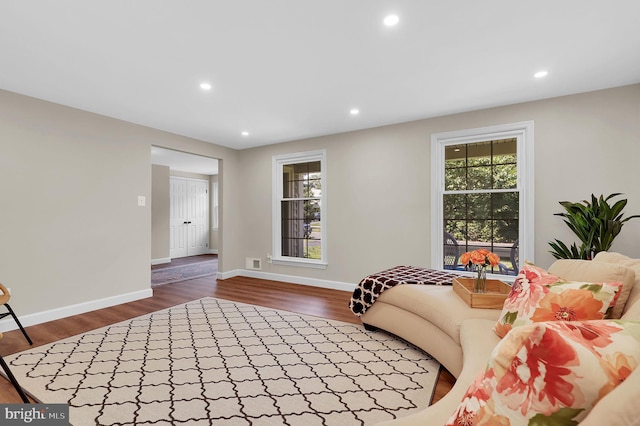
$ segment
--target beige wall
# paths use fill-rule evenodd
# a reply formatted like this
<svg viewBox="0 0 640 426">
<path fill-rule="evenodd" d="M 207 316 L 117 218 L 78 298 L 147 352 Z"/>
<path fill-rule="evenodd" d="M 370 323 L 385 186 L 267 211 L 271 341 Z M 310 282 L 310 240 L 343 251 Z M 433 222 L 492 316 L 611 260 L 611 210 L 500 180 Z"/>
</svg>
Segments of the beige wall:
<svg viewBox="0 0 640 426">
<path fill-rule="evenodd" d="M 12 305 L 22 317 L 47 311 L 55 315 L 73 305 L 83 306 L 97 300 L 111 300 L 127 294 L 143 292 L 150 289 L 151 225 L 151 144 L 221 159 L 224 168 L 230 171 L 229 191 L 225 191 L 226 181 L 221 178 L 224 193 L 234 194 L 237 152 L 226 148 L 0 90 L 0 281 L 13 291 Z M 236 226 L 233 217 L 226 209 L 238 209 L 223 198 L 221 217 L 231 217 L 230 224 Z M 137 207 L 137 198 L 140 194 L 147 198 L 147 207 Z M 221 237 L 222 252 L 226 241 L 224 231 Z M 230 243 L 231 255 L 236 244 Z"/>
<path fill-rule="evenodd" d="M 151 260 L 165 260 L 170 258 L 170 170 L 168 166 L 152 165 L 152 205 L 151 209 L 152 219 L 151 246 Z"/>
<path fill-rule="evenodd" d="M 356 284 L 363 275 L 399 264 L 428 266 L 430 253 L 430 137 L 432 133 L 530 120 L 535 122 L 536 262 L 547 267 L 551 262 L 547 242 L 556 236 L 567 241 L 572 235 L 553 213 L 560 211 L 558 200 L 580 200 L 594 193 L 624 192 L 629 199 L 628 214 L 640 213 L 636 163 L 640 153 L 640 84 L 614 89 L 473 112 L 240 151 L 230 149 L 7 92 L 0 92 L 0 281 L 13 289 L 12 306 L 23 316 L 149 289 L 151 248 L 151 167 L 150 150 L 153 145 L 220 159 L 220 271 L 225 273 L 243 269 L 245 256 L 262 258 L 264 272 Z M 271 252 L 271 155 L 326 148 L 328 169 L 328 269 L 316 270 L 267 264 L 266 255 Z M 640 220 L 628 222 L 613 249 L 640 258 Z M 138 194 L 148 197 L 147 207 L 137 207 Z"/>
<path fill-rule="evenodd" d="M 640 213 L 640 191 L 637 181 L 637 163 L 640 155 L 640 84 L 626 87 L 478 111 L 240 151 L 242 176 L 240 206 L 244 219 L 240 257 L 235 263 L 242 265 L 245 256 L 263 258 L 263 272 L 355 283 L 366 274 L 397 265 L 430 266 L 430 138 L 432 133 L 533 120 L 535 141 L 535 262 L 547 267 L 552 261 L 547 242 L 556 237 L 566 241 L 571 240 L 572 234 L 554 213 L 561 211 L 558 202 L 562 200 L 579 201 L 594 194 L 623 192 L 629 200 L 627 214 Z M 265 256 L 271 252 L 271 163 L 273 155 L 319 149 L 327 149 L 327 183 L 328 269 L 320 270 L 268 264 Z M 631 256 L 640 257 L 640 219 L 627 223 L 612 248 Z"/>
<path fill-rule="evenodd" d="M 210 249 L 215 253 L 219 253 L 220 245 L 219 246 L 220 223 L 218 223 L 218 226 L 214 228 L 213 217 L 213 204 L 211 204 L 211 211 L 212 217 L 211 215 L 210 232 Z M 211 178 L 211 184 L 212 186 L 210 192 L 213 196 L 214 191 L 213 190 L 213 184 L 219 182 L 219 176 L 214 174 Z M 218 208 L 220 211 L 220 200 L 218 200 Z"/>
</svg>

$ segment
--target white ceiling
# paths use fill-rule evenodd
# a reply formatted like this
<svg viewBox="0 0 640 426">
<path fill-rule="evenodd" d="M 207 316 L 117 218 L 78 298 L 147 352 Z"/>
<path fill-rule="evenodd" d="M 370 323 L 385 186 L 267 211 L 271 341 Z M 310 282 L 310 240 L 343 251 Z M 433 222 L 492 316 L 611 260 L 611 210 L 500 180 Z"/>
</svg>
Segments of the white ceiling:
<svg viewBox="0 0 640 426">
<path fill-rule="evenodd" d="M 151 149 L 151 164 L 166 166 L 172 170 L 207 175 L 217 175 L 219 170 L 218 165 L 218 160 L 211 158 L 182 152 L 153 146 Z"/>
<path fill-rule="evenodd" d="M 530 1 L 498 0 L 314 0 L 120 0 L 98 1 L 74 0 L 0 0 L 0 88 L 238 149 L 413 120 L 459 112 L 636 83 L 640 82 L 640 0 L 546 0 Z M 396 27 L 384 27 L 381 22 L 388 13 L 396 13 L 401 20 Z M 543 68 L 550 72 L 545 79 L 533 79 L 533 74 Z M 198 87 L 205 80 L 214 87 L 206 93 Z M 358 116 L 349 115 L 351 107 L 361 110 Z"/>
</svg>

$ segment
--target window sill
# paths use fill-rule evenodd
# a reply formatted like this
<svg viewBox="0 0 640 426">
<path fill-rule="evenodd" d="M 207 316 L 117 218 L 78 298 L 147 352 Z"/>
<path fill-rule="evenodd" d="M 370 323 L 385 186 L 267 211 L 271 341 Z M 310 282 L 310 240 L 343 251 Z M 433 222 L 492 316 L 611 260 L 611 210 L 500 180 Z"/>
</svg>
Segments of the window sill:
<svg viewBox="0 0 640 426">
<path fill-rule="evenodd" d="M 271 261 L 272 264 L 282 265 L 289 266 L 295 266 L 308 268 L 323 269 L 327 269 L 327 263 L 319 261 L 303 259 L 287 258 L 272 258 Z"/>
</svg>

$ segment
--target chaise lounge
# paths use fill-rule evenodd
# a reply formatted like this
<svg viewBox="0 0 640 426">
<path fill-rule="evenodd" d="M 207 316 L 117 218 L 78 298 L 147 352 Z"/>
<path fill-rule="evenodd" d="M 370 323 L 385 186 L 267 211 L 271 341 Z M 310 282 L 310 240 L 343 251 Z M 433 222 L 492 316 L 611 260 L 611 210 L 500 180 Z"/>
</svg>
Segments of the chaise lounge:
<svg viewBox="0 0 640 426">
<path fill-rule="evenodd" d="M 468 388 L 485 368 L 495 348 L 502 341 L 493 329 L 501 314 L 499 309 L 478 309 L 469 307 L 453 290 L 451 286 L 410 284 L 403 284 L 386 289 L 361 316 L 362 321 L 367 329 L 381 329 L 392 333 L 421 348 L 433 356 L 456 377 L 456 383 L 447 395 L 432 406 L 404 418 L 394 420 L 384 424 L 403 425 L 445 425 L 465 397 Z M 611 318 L 640 321 L 640 261 L 615 253 L 601 252 L 592 261 L 576 260 L 557 260 L 549 269 L 548 273 L 566 280 L 597 283 L 622 283 L 622 288 L 614 300 L 616 306 L 611 308 Z M 636 402 L 640 385 L 640 371 L 636 368 L 631 375 L 597 403 L 586 416 L 579 416 L 581 425 L 625 425 L 640 424 L 640 408 Z"/>
</svg>

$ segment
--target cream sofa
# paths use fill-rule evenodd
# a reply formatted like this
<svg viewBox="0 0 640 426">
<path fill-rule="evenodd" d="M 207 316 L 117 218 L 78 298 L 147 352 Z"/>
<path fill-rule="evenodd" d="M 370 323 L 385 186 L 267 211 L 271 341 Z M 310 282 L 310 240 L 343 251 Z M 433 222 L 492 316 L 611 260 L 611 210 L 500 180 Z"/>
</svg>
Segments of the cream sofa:
<svg viewBox="0 0 640 426">
<path fill-rule="evenodd" d="M 360 318 L 367 329 L 379 328 L 392 333 L 418 346 L 433 356 L 457 378 L 456 383 L 447 395 L 432 406 L 406 417 L 383 423 L 390 425 L 443 425 L 457 408 L 467 389 L 479 372 L 484 369 L 491 353 L 500 340 L 492 329 L 502 311 L 485 309 L 472 309 L 448 286 L 436 286 L 407 284 L 397 286 L 383 292 L 375 303 Z M 625 287 L 620 298 L 628 297 L 627 303 L 620 305 L 617 314 L 624 319 L 640 320 L 640 260 L 627 258 L 619 253 L 598 253 L 593 261 L 571 260 L 558 260 L 549 268 L 549 272 L 568 280 L 599 282 L 622 282 Z M 626 380 L 597 404 L 580 425 L 640 425 L 640 405 L 637 401 L 640 394 L 640 367 Z"/>
</svg>

